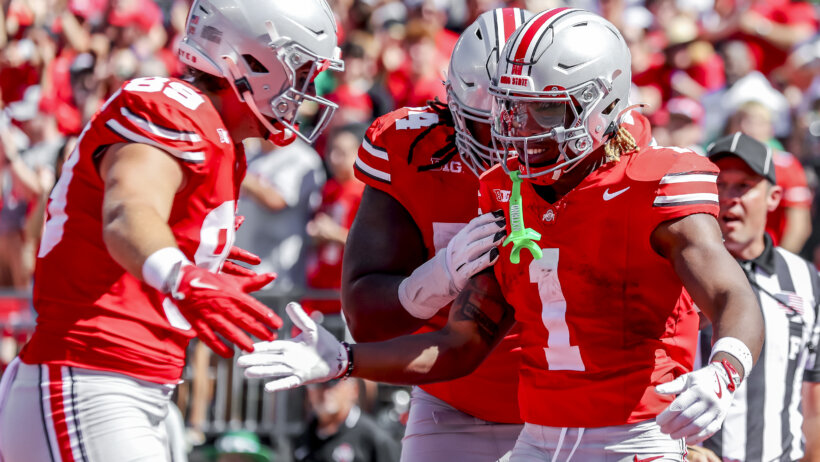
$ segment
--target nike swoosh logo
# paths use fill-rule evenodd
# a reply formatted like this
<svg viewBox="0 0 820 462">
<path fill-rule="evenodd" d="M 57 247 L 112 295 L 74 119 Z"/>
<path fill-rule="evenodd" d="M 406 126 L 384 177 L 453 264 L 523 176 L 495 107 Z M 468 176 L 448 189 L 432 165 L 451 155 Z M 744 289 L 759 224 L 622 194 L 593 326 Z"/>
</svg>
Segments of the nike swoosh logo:
<svg viewBox="0 0 820 462">
<path fill-rule="evenodd" d="M 716 391 L 715 392 L 718 398 L 721 398 L 722 396 L 722 388 L 720 379 L 717 373 L 715 371 L 715 374 L 718 386 Z"/>
<path fill-rule="evenodd" d="M 202 282 L 200 278 L 195 278 L 190 281 L 190 286 L 196 288 L 205 289 L 218 290 L 219 288 L 215 286 L 205 283 Z"/>
<path fill-rule="evenodd" d="M 608 189 L 603 193 L 603 197 L 604 201 L 608 201 L 622 194 L 627 191 L 631 187 L 627 187 L 623 189 L 612 193 L 610 193 Z"/>
<path fill-rule="evenodd" d="M 635 455 L 634 458 L 633 462 L 650 462 L 659 459 L 663 458 L 665 456 L 657 456 L 639 459 L 637 455 Z"/>
</svg>

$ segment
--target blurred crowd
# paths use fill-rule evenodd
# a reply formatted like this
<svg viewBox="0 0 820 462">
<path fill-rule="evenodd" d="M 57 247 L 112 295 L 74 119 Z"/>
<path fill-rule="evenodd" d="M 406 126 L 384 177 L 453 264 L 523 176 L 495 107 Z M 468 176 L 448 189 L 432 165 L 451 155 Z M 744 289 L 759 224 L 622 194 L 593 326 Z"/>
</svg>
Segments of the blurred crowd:
<svg viewBox="0 0 820 462">
<path fill-rule="evenodd" d="M 300 296 L 317 318 L 339 314 L 339 302 L 327 294 L 339 288 L 344 243 L 364 187 L 352 174 L 356 154 L 367 126 L 378 116 L 401 106 L 424 106 L 428 100 L 447 99 L 442 82 L 450 54 L 460 31 L 482 12 L 498 6 L 518 6 L 535 12 L 568 4 L 598 12 L 621 29 L 631 49 L 633 80 L 632 102 L 651 118 L 657 144 L 690 148 L 702 154 L 713 139 L 738 129 L 772 147 L 779 182 L 785 189 L 784 199 L 769 220 L 770 231 L 780 245 L 820 264 L 820 213 L 814 200 L 820 168 L 820 62 L 819 5 L 806 1 L 772 0 L 330 0 L 339 26 L 345 73 L 319 76 L 316 90 L 340 106 L 329 128 L 314 147 L 297 141 L 269 156 L 274 147 L 262 141 L 245 143 L 249 166 L 238 211 L 248 219 L 237 235 L 238 244 L 263 257 L 262 270 L 280 274 L 270 290 Z M 28 291 L 48 195 L 60 173 L 60 167 L 90 116 L 128 79 L 145 76 L 181 76 L 174 45 L 183 33 L 189 3 L 185 0 L 3 0 L 0 15 L 0 287 Z M 302 125 L 311 125 L 311 108 L 302 114 Z"/>
</svg>

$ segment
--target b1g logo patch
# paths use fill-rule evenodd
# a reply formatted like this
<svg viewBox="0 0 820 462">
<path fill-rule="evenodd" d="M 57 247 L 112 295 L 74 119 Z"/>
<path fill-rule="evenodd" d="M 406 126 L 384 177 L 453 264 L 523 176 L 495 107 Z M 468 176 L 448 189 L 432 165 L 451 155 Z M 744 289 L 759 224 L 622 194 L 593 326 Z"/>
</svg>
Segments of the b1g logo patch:
<svg viewBox="0 0 820 462">
<path fill-rule="evenodd" d="M 495 194 L 495 197 L 498 202 L 509 202 L 511 194 L 511 191 L 509 190 L 493 189 L 493 193 Z"/>
<path fill-rule="evenodd" d="M 460 173 L 464 170 L 461 161 L 453 160 L 437 168 L 431 170 L 435 171 L 439 171 L 453 173 Z M 441 161 L 436 158 L 431 158 L 431 164 L 435 164 Z"/>
</svg>

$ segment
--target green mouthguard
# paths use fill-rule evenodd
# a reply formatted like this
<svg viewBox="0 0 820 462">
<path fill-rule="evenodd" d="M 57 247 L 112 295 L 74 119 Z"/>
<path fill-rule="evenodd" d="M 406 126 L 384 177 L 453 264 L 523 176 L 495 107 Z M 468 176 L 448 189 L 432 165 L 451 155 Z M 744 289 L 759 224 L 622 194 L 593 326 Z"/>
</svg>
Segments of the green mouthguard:
<svg viewBox="0 0 820 462">
<path fill-rule="evenodd" d="M 530 228 L 526 228 L 523 221 L 522 200 L 520 192 L 520 185 L 522 181 L 519 177 L 519 171 L 512 171 L 509 175 L 513 184 L 509 204 L 509 212 L 512 231 L 503 243 L 503 247 L 513 242 L 513 247 L 510 257 L 510 262 L 517 265 L 520 261 L 520 252 L 522 248 L 527 249 L 536 260 L 542 258 L 542 251 L 535 241 L 540 240 L 541 234 Z"/>
</svg>

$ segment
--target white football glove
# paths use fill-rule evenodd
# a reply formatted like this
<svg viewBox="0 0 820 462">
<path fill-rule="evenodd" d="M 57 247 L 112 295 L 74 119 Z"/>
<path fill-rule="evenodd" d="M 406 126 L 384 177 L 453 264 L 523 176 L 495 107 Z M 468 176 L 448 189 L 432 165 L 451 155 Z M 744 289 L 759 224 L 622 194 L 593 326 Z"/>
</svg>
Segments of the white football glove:
<svg viewBox="0 0 820 462">
<path fill-rule="evenodd" d="M 288 389 L 311 383 L 328 381 L 344 374 L 348 365 L 348 356 L 346 348 L 324 328 L 316 324 L 304 311 L 298 303 L 292 302 L 286 306 L 287 315 L 302 332 L 292 339 L 255 343 L 253 353 L 241 355 L 237 362 L 240 367 L 245 367 L 244 375 L 248 378 L 277 378 L 265 384 L 265 391 L 272 392 Z"/>
<path fill-rule="evenodd" d="M 470 277 L 495 263 L 499 254 L 498 250 L 493 251 L 502 241 L 506 234 L 503 212 L 489 212 L 474 218 L 451 239 L 446 248 L 441 250 L 432 258 L 414 270 L 412 274 L 401 282 L 398 292 L 399 299 L 403 307 L 413 316 L 420 319 L 430 319 L 442 308 L 455 299 Z"/>
<path fill-rule="evenodd" d="M 720 362 L 713 362 L 701 369 L 683 375 L 670 382 L 656 386 L 656 392 L 663 394 L 678 394 L 674 401 L 656 419 L 662 432 L 668 434 L 673 438 L 685 438 L 687 444 L 697 444 L 707 439 L 720 429 L 731 404 L 737 384 Z"/>
</svg>

